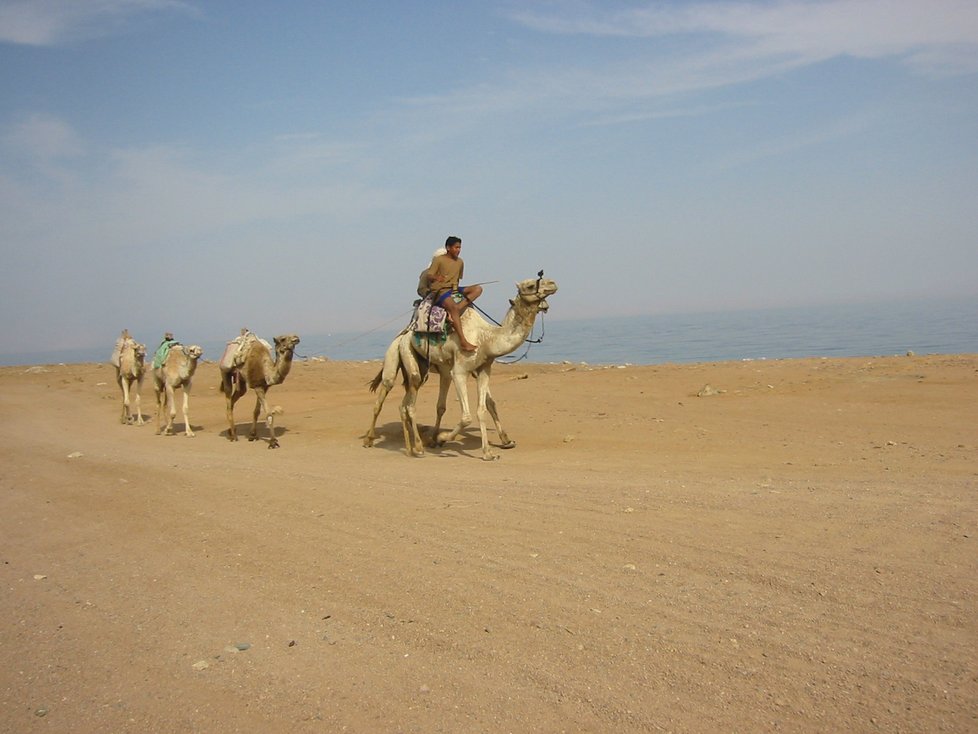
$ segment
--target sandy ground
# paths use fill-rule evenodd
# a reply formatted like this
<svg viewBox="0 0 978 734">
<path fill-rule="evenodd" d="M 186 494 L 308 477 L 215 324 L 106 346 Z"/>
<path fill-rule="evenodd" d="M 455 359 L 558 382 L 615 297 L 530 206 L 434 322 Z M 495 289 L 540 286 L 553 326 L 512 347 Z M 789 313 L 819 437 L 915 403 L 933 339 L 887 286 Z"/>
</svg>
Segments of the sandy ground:
<svg viewBox="0 0 978 734">
<path fill-rule="evenodd" d="M 9 732 L 831 732 L 976 732 L 978 720 L 978 356 L 929 356 L 596 368 L 583 365 L 499 365 L 492 382 L 505 427 L 518 444 L 494 462 L 482 462 L 474 426 L 460 442 L 412 459 L 403 453 L 395 390 L 379 420 L 382 439 L 372 450 L 361 446 L 374 398 L 364 388 L 380 363 L 302 362 L 269 396 L 286 411 L 277 424 L 282 448 L 268 451 L 266 441 L 229 443 L 216 364 L 201 363 L 190 403 L 195 437 L 154 435 L 151 379 L 143 387 L 144 426 L 122 426 L 112 367 L 92 364 L 0 369 L 0 731 Z M 429 384 L 418 403 L 423 424 L 433 423 L 435 388 Z M 238 404 L 239 433 L 246 433 L 253 399 Z"/>
</svg>

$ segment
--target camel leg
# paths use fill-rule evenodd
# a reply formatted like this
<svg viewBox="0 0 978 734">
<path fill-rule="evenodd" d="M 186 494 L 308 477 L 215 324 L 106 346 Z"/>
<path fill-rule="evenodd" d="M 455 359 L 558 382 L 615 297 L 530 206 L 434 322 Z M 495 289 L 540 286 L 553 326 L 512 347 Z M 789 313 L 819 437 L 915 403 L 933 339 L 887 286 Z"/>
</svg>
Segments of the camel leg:
<svg viewBox="0 0 978 734">
<path fill-rule="evenodd" d="M 279 443 L 274 432 L 274 416 L 282 411 L 277 407 L 269 410 L 267 403 L 267 398 L 266 389 L 258 387 L 254 388 L 257 397 L 256 404 L 253 414 L 253 422 L 251 431 L 249 434 L 249 441 L 254 441 L 258 439 L 258 430 L 257 428 L 259 415 L 264 412 L 266 416 L 266 424 L 270 432 L 269 448 L 279 448 Z"/>
<path fill-rule="evenodd" d="M 135 382 L 135 424 L 141 426 L 145 424 L 141 411 L 141 401 L 140 397 L 141 383 L 141 378 Z"/>
<path fill-rule="evenodd" d="M 471 423 L 471 415 L 469 405 L 466 380 L 467 380 L 468 373 L 463 370 L 458 370 L 452 369 L 452 381 L 455 386 L 459 401 L 462 414 L 459 422 L 455 428 L 437 437 L 439 445 L 456 439 L 467 426 Z"/>
<path fill-rule="evenodd" d="M 222 376 L 222 384 L 221 388 L 226 397 L 226 416 L 229 424 L 228 437 L 229 441 L 237 441 L 237 435 L 233 412 L 237 401 L 247 392 L 247 387 L 240 376 L 235 377 L 233 373 L 224 373 Z"/>
<path fill-rule="evenodd" d="M 166 394 L 163 385 L 155 384 L 156 402 L 156 435 L 160 435 L 162 433 L 163 423 L 163 419 L 165 408 Z"/>
<path fill-rule="evenodd" d="M 504 449 L 515 448 L 516 442 L 509 437 L 502 426 L 498 414 L 496 404 L 490 393 L 487 392 L 486 399 L 486 406 L 493 421 L 500 441 L 500 447 Z"/>
<path fill-rule="evenodd" d="M 124 376 L 120 376 L 119 381 L 122 392 L 122 409 L 120 421 L 123 424 L 128 424 L 130 416 L 130 408 L 129 385 L 128 381 Z"/>
<path fill-rule="evenodd" d="M 387 396 L 393 387 L 400 363 L 400 337 L 397 337 L 389 346 L 385 353 L 381 376 L 381 381 L 378 387 L 378 395 L 374 405 L 372 421 L 364 439 L 363 447 L 371 447 L 376 439 L 376 424 L 380 413 Z"/>
<path fill-rule="evenodd" d="M 441 422 L 446 411 L 447 397 L 449 388 L 452 384 L 450 376 L 447 372 L 439 370 L 439 391 L 436 410 L 436 421 L 431 436 L 431 446 L 438 446 L 444 442 L 439 440 L 439 436 L 441 431 Z"/>
<path fill-rule="evenodd" d="M 173 435 L 173 424 L 176 414 L 175 395 L 175 391 L 173 386 L 167 383 L 165 387 L 165 393 L 167 412 L 167 422 L 165 430 L 165 435 Z"/>
<path fill-rule="evenodd" d="M 487 404 L 489 397 L 489 373 L 485 370 L 480 370 L 476 376 L 478 391 L 478 400 L 477 415 L 479 423 L 480 433 L 482 444 L 483 460 L 493 460 L 499 458 L 497 454 L 491 449 L 488 439 L 487 424 L 487 418 L 490 412 L 488 409 Z"/>
<path fill-rule="evenodd" d="M 255 387 L 254 391 L 256 395 L 256 403 L 253 412 L 253 418 L 252 427 L 249 433 L 248 438 L 249 441 L 254 441 L 258 439 L 258 431 L 257 426 L 259 416 L 264 407 L 265 399 L 263 388 Z"/>
<path fill-rule="evenodd" d="M 189 416 L 189 402 L 191 386 L 189 382 L 183 386 L 183 415 L 185 423 L 185 435 L 189 437 L 195 437 L 195 433 L 192 431 Z"/>
<path fill-rule="evenodd" d="M 405 445 L 405 449 L 408 456 L 423 456 L 424 452 L 417 426 L 415 414 L 415 406 L 417 391 L 408 387 L 400 407 L 400 414 Z"/>
<path fill-rule="evenodd" d="M 415 408 L 418 394 L 422 381 L 421 375 L 417 362 L 411 354 L 406 354 L 402 360 L 405 376 L 405 395 L 402 401 L 400 411 L 406 451 L 409 456 L 424 456 L 424 448 L 417 422 Z"/>
<path fill-rule="evenodd" d="M 266 404 L 265 408 L 266 416 L 266 424 L 270 435 L 270 439 L 268 448 L 271 449 L 278 448 L 280 444 L 277 439 L 275 434 L 274 417 L 282 412 L 281 406 L 275 406 L 269 409 Z"/>
<path fill-rule="evenodd" d="M 372 447 L 376 438 L 376 424 L 384 402 L 392 386 L 387 384 L 386 382 L 382 382 L 378 387 L 378 394 L 374 404 L 372 420 L 364 439 L 363 447 Z"/>
<path fill-rule="evenodd" d="M 485 390 L 485 407 L 488 411 L 493 421 L 500 443 L 501 448 L 507 449 L 516 447 L 516 442 L 510 439 L 500 422 L 497 407 L 489 388 L 489 380 L 494 362 L 490 362 L 484 366 L 480 372 L 485 374 L 486 385 Z"/>
</svg>

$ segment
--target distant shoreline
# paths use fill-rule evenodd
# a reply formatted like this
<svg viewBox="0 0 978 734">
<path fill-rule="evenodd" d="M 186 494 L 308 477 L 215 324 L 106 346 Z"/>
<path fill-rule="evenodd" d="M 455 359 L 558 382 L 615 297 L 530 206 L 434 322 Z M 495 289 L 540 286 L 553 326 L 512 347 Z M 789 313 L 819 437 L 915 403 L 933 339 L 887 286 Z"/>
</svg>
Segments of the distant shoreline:
<svg viewBox="0 0 978 734">
<path fill-rule="evenodd" d="M 614 319 L 604 318 L 552 321 L 540 317 L 531 336 L 538 341 L 520 346 L 508 359 L 521 358 L 536 363 L 586 362 L 592 364 L 643 364 L 690 363 L 792 358 L 922 354 L 966 354 L 978 352 L 978 299 L 952 299 L 944 301 L 917 301 L 838 306 L 800 307 L 747 311 L 659 315 Z M 304 334 L 295 355 L 300 358 L 324 357 L 333 361 L 368 361 L 381 358 L 397 329 L 343 333 Z M 102 346 L 0 355 L 0 366 L 107 362 L 117 335 L 114 331 Z M 178 339 L 203 346 L 205 360 L 217 358 L 224 351 L 226 340 L 203 340 L 192 334 L 177 334 Z M 158 342 L 137 330 L 130 331 L 152 351 Z"/>
</svg>

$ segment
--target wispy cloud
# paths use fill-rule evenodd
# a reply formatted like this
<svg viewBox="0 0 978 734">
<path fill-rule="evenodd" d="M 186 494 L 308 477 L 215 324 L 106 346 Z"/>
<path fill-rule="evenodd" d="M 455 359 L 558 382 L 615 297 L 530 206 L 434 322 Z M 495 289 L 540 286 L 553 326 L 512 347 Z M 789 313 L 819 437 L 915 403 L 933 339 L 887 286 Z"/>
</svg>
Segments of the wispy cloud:
<svg viewBox="0 0 978 734">
<path fill-rule="evenodd" d="M 439 94 L 405 100 L 406 111 L 430 120 L 428 134 L 447 137 L 462 131 L 459 120 L 494 121 L 494 129 L 506 130 L 501 121 L 564 120 L 577 125 L 605 124 L 609 121 L 648 119 L 670 114 L 678 99 L 689 110 L 689 96 L 778 77 L 799 69 L 840 57 L 892 60 L 925 75 L 978 74 L 978 2 L 967 0 L 784 0 L 746 2 L 648 2 L 641 6 L 569 0 L 541 4 L 512 11 L 511 21 L 542 34 L 590 36 L 596 43 L 607 38 L 607 55 L 538 60 L 533 66 L 511 68 L 491 80 Z M 452 126 L 438 124 L 438 120 L 452 119 Z"/>
<path fill-rule="evenodd" d="M 84 152 L 84 145 L 75 131 L 61 119 L 49 115 L 36 114 L 26 117 L 14 125 L 0 137 L 0 141 L 10 154 L 37 160 L 50 161 L 58 159 L 76 157 Z"/>
<path fill-rule="evenodd" d="M 734 168 L 765 159 L 778 157 L 815 147 L 822 146 L 844 139 L 862 134 L 871 129 L 876 121 L 872 114 L 859 114 L 837 120 L 818 128 L 808 129 L 783 134 L 746 148 L 734 150 L 714 160 L 711 165 L 713 170 L 720 171 Z"/>
<path fill-rule="evenodd" d="M 700 35 L 705 43 L 726 48 L 731 59 L 795 59 L 800 63 L 809 63 L 844 55 L 865 58 L 903 57 L 920 70 L 942 73 L 978 71 L 978 4 L 971 0 L 833 0 L 822 1 L 785 0 L 778 2 L 705 2 L 686 4 L 651 2 L 642 7 L 616 10 L 602 4 L 559 5 L 559 12 L 524 10 L 515 12 L 512 19 L 538 31 L 549 33 L 650 39 L 679 35 Z"/>
<path fill-rule="evenodd" d="M 52 46 L 110 35 L 126 28 L 127 24 L 138 18 L 154 12 L 180 12 L 194 14 L 198 12 L 193 5 L 182 0 L 4 0 L 0 5 L 0 42 L 37 46 Z"/>
</svg>

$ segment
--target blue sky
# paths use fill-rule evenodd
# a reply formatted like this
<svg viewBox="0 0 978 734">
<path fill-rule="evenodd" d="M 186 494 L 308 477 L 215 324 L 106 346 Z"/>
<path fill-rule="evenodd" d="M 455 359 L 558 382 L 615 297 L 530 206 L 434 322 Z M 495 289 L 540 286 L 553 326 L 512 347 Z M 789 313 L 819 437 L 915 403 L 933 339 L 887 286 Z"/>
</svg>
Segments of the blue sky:
<svg viewBox="0 0 978 734">
<path fill-rule="evenodd" d="M 150 0 L 0 0 L 0 354 L 109 345 L 124 326 L 150 344 L 168 329 L 187 342 L 232 338 L 243 325 L 263 334 L 357 332 L 373 328 L 409 310 L 417 274 L 448 234 L 461 235 L 468 282 L 494 280 L 479 305 L 500 316 L 518 281 L 543 268 L 562 288 L 551 302 L 551 319 L 976 295 L 978 284 L 978 2 L 969 0 L 875 0 L 699 2 L 282 2 Z"/>
</svg>

